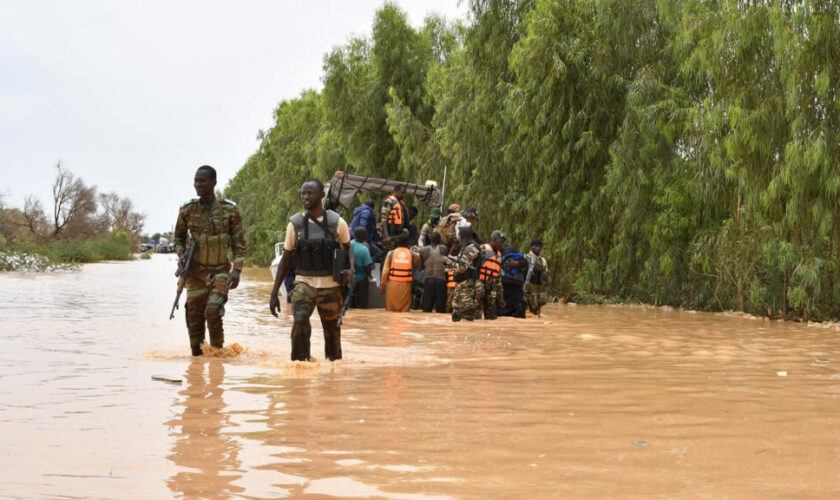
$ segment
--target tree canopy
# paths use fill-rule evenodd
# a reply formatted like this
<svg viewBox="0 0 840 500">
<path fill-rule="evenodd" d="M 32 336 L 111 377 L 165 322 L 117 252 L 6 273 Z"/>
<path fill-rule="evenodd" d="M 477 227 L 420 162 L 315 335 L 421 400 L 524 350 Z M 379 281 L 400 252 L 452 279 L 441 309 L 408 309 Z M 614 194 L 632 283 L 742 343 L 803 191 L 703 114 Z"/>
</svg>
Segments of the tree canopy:
<svg viewBox="0 0 840 500">
<path fill-rule="evenodd" d="M 610 299 L 716 310 L 736 309 L 769 316 L 817 319 L 840 317 L 840 199 L 840 104 L 836 84 L 840 79 L 840 1 L 631 0 L 471 0 L 469 20 L 452 22 L 431 14 L 415 29 L 399 6 L 387 2 L 375 15 L 370 37 L 355 37 L 324 56 L 323 91 L 309 91 L 278 105 L 272 130 L 261 133 L 261 145 L 226 188 L 225 195 L 239 201 L 253 262 L 267 263 L 292 211 L 299 210 L 298 187 L 306 177 L 329 178 L 335 170 L 421 183 L 430 178 L 442 181 L 444 166 L 448 167 L 447 200 L 480 208 L 479 232 L 504 229 L 509 242 L 524 248 L 533 236 L 544 238 L 557 294 L 579 302 Z"/>
</svg>

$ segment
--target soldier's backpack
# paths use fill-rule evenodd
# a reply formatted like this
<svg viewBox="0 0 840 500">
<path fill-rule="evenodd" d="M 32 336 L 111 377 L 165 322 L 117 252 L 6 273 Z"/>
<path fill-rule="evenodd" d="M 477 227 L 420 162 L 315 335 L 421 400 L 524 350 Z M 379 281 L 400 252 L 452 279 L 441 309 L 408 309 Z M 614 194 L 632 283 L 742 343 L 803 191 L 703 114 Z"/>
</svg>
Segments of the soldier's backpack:
<svg viewBox="0 0 840 500">
<path fill-rule="evenodd" d="M 441 220 L 435 228 L 434 231 L 440 234 L 441 238 L 441 243 L 447 246 L 451 249 L 457 242 L 457 236 L 455 233 L 455 226 L 462 217 L 459 212 L 454 212 L 441 219 Z"/>
</svg>

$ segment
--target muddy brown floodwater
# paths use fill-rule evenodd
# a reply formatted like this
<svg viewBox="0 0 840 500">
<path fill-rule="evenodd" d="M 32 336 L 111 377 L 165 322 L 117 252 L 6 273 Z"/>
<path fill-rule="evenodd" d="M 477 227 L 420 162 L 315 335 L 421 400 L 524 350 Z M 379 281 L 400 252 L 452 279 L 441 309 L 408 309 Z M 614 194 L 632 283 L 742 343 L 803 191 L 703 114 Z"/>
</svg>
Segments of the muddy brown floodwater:
<svg viewBox="0 0 840 500">
<path fill-rule="evenodd" d="M 156 255 L 153 260 L 85 265 L 78 272 L 0 274 L 0 498 L 388 498 L 412 500 L 460 498 L 840 498 L 840 359 L 837 329 L 723 315 L 627 307 L 547 306 L 542 318 L 452 324 L 445 315 L 351 310 L 343 328 L 344 361 L 306 365 L 288 362 L 291 319 L 286 308 L 278 320 L 268 314 L 269 273 L 262 269 L 246 269 L 240 289 L 232 292 L 225 319 L 227 344 L 238 343 L 248 350 L 232 358 L 190 358 L 182 310 L 172 322 L 167 318 L 174 293 L 174 256 Z M 323 360 L 323 339 L 317 318 L 313 318 L 313 355 Z M 183 379 L 180 385 L 151 380 L 153 374 Z"/>
</svg>

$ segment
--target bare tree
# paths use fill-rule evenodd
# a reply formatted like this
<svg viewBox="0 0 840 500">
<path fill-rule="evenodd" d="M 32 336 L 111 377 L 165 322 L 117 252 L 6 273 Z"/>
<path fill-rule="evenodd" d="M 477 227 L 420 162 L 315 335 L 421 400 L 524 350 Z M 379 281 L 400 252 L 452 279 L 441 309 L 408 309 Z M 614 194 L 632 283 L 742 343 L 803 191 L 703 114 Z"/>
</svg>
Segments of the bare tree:
<svg viewBox="0 0 840 500">
<path fill-rule="evenodd" d="M 133 241 L 137 240 L 144 226 L 145 214 L 140 213 L 133 211 L 133 203 L 128 197 L 121 197 L 115 193 L 105 193 L 99 195 L 99 201 L 106 217 L 107 217 L 109 229 L 114 229 L 127 232 L 131 236 Z"/>
<path fill-rule="evenodd" d="M 22 210 L 17 208 L 4 208 L 0 217 L 2 220 L 2 236 L 4 236 L 7 242 L 15 242 L 21 240 L 36 241 L 44 239 L 49 232 L 47 218 L 38 199 L 31 195 L 25 197 L 24 207 Z"/>
<path fill-rule="evenodd" d="M 35 237 L 42 237 L 47 223 L 46 216 L 41 203 L 39 199 L 32 195 L 28 195 L 25 199 L 24 203 L 24 207 L 22 215 L 26 225 L 31 235 Z"/>
<path fill-rule="evenodd" d="M 93 217 L 97 210 L 95 186 L 88 187 L 70 171 L 64 169 L 59 161 L 56 165 L 57 174 L 53 186 L 53 236 L 56 237 L 69 225 L 82 229 L 94 223 Z"/>
</svg>

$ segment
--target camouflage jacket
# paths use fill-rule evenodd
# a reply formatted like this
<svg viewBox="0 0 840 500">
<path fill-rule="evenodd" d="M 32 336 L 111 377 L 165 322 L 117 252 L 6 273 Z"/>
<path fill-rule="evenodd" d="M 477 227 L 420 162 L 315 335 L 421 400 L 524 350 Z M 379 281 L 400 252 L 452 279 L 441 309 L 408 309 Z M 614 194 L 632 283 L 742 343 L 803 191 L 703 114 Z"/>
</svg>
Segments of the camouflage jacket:
<svg viewBox="0 0 840 500">
<path fill-rule="evenodd" d="M 469 265 L 471 265 L 476 258 L 483 250 L 473 242 L 470 242 L 463 246 L 458 257 L 459 262 L 454 263 L 453 271 L 457 273 L 463 273 L 467 271 Z"/>
<path fill-rule="evenodd" d="M 547 262 L 545 258 L 541 256 L 537 256 L 532 252 L 530 252 L 524 256 L 529 266 L 533 259 L 537 259 L 535 265 L 535 271 L 546 271 L 548 266 L 547 267 Z"/>
<path fill-rule="evenodd" d="M 543 256 L 536 256 L 533 252 L 529 252 L 524 258 L 528 266 L 536 259 L 534 266 L 534 270 L 535 274 L 539 275 L 542 273 L 547 272 L 548 268 L 547 261 Z M 540 288 L 545 285 L 536 285 L 531 282 L 526 283 L 527 290 L 534 290 Z M 526 267 L 521 271 L 527 274 L 528 267 Z"/>
<path fill-rule="evenodd" d="M 216 199 L 209 208 L 204 208 L 198 199 L 193 199 L 183 204 L 180 208 L 173 237 L 176 251 L 180 257 L 185 255 L 188 233 L 192 236 L 206 235 L 213 236 L 227 233 L 230 237 L 231 245 L 233 269 L 242 269 L 246 254 L 246 244 L 243 227 L 239 211 L 235 203 L 229 200 L 222 200 Z M 206 223 L 202 225 L 203 217 Z"/>
</svg>

